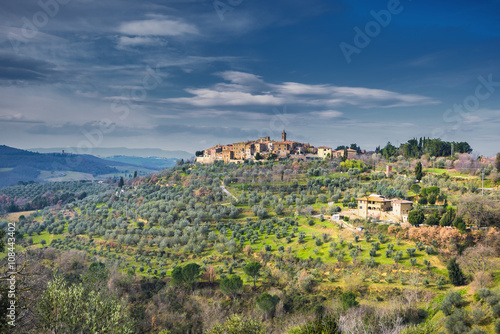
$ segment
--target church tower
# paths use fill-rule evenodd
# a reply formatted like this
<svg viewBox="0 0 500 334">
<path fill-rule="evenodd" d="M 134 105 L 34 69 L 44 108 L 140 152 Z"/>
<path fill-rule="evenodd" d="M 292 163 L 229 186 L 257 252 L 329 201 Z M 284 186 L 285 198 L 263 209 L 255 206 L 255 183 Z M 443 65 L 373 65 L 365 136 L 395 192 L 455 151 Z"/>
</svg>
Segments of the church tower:
<svg viewBox="0 0 500 334">
<path fill-rule="evenodd" d="M 285 130 L 283 130 L 282 135 L 282 141 L 286 141 L 286 134 Z"/>
</svg>

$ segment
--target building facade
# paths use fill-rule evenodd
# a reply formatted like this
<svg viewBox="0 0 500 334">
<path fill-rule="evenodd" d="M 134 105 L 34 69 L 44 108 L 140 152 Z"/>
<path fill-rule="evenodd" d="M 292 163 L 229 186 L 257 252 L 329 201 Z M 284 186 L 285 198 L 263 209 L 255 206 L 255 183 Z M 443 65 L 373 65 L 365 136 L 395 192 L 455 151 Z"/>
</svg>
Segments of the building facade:
<svg viewBox="0 0 500 334">
<path fill-rule="evenodd" d="M 317 153 L 318 157 L 323 158 L 321 159 L 331 158 L 332 156 L 332 149 L 328 147 L 324 146 L 317 148 Z"/>
<path fill-rule="evenodd" d="M 408 200 L 396 199 L 391 200 L 381 195 L 373 194 L 358 199 L 358 215 L 366 219 L 369 217 L 380 218 L 383 213 L 391 214 L 396 217 L 405 222 L 407 221 L 408 217 L 408 213 L 412 210 L 413 206 L 413 202 Z"/>
</svg>

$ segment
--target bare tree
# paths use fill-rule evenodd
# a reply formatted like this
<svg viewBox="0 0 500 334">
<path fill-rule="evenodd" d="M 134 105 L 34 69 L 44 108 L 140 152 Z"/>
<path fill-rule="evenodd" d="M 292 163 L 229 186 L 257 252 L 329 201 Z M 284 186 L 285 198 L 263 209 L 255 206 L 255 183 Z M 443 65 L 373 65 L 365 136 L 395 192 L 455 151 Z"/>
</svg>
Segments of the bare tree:
<svg viewBox="0 0 500 334">
<path fill-rule="evenodd" d="M 489 225 L 493 224 L 497 225 L 500 218 L 500 204 L 497 202 L 486 197 L 478 195 L 469 195 L 461 198 L 459 203 L 458 210 L 458 215 L 463 215 L 468 222 L 474 224 L 479 228 L 483 225 Z"/>
<path fill-rule="evenodd" d="M 467 272 L 473 274 L 475 286 L 478 289 L 487 287 L 491 281 L 491 277 L 490 273 L 497 271 L 498 266 L 495 249 L 493 247 L 489 247 L 482 244 L 478 244 L 465 250 L 463 254 L 458 259 L 459 265 Z"/>
<path fill-rule="evenodd" d="M 41 261 L 45 259 L 44 250 L 38 249 L 21 252 L 16 255 L 16 259 L 17 267 L 14 274 L 15 284 L 16 326 L 8 329 L 15 333 L 36 333 L 36 318 L 34 310 L 39 297 L 43 292 L 52 274 L 51 270 L 43 266 Z M 0 263 L 0 298 L 6 297 L 5 293 L 9 288 L 9 281 L 12 277 L 11 270 L 5 257 Z"/>
</svg>

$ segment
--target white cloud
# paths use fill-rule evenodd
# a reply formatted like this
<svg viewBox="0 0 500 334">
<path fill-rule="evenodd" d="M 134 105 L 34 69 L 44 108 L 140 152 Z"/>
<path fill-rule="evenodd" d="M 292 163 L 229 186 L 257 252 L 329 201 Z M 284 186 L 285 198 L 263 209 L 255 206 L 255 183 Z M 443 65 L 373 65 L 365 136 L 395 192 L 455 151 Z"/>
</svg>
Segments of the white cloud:
<svg viewBox="0 0 500 334">
<path fill-rule="evenodd" d="M 234 71 L 224 71 L 217 74 L 220 76 L 224 79 L 231 82 L 242 85 L 246 85 L 265 84 L 263 80 L 262 81 L 261 76 L 256 75 L 249 73 Z"/>
<path fill-rule="evenodd" d="M 278 91 L 285 94 L 296 95 L 323 95 L 331 93 L 331 88 L 327 85 L 310 85 L 292 82 L 286 82 L 282 84 L 275 86 Z"/>
<path fill-rule="evenodd" d="M 293 82 L 287 82 L 280 84 L 273 84 L 267 83 L 259 76 L 249 73 L 233 71 L 228 71 L 215 74 L 231 83 L 218 83 L 209 88 L 191 89 L 185 89 L 193 97 L 171 98 L 163 101 L 204 107 L 211 106 L 274 105 L 283 104 L 293 104 L 332 108 L 347 106 L 353 106 L 361 108 L 386 108 L 430 105 L 439 104 L 440 102 L 429 97 L 412 94 L 403 94 L 385 90 L 360 87 L 345 87 L 326 84 L 312 85 Z M 336 117 L 335 113 L 324 113 L 323 116 Z"/>
<path fill-rule="evenodd" d="M 211 118 L 218 119 L 222 117 L 233 120 L 258 121 L 268 121 L 271 117 L 266 113 L 252 112 L 248 111 L 232 110 L 222 110 L 216 109 L 204 108 L 202 109 L 183 110 L 171 111 L 170 113 L 154 114 L 152 116 L 159 119 L 197 119 L 195 118 L 207 119 Z"/>
<path fill-rule="evenodd" d="M 160 46 L 166 45 L 166 42 L 158 38 L 147 37 L 137 36 L 136 37 L 120 36 L 117 43 L 118 48 L 123 48 L 139 46 L 157 45 Z"/>
<path fill-rule="evenodd" d="M 192 97 L 180 98 L 170 98 L 163 101 L 170 102 L 187 104 L 201 107 L 222 106 L 231 106 L 254 105 L 280 105 L 286 103 L 285 99 L 268 94 L 258 95 L 254 95 L 245 92 L 225 91 L 219 91 L 211 89 L 188 89 L 185 91 L 196 96 Z"/>
<path fill-rule="evenodd" d="M 0 119 L 1 121 L 5 121 L 22 120 L 23 119 L 23 115 L 20 113 L 16 113 L 14 114 L 4 115 L 0 115 Z"/>
<path fill-rule="evenodd" d="M 466 115 L 464 118 L 464 123 L 467 124 L 473 124 L 480 123 L 484 122 L 484 119 L 478 116 L 474 115 Z"/>
<path fill-rule="evenodd" d="M 320 111 L 310 112 L 311 115 L 316 116 L 320 118 L 326 119 L 337 118 L 343 116 L 343 113 L 339 111 L 333 110 L 327 110 L 323 111 Z"/>
<path fill-rule="evenodd" d="M 287 82 L 280 85 L 275 85 L 276 89 L 281 93 L 293 96 L 308 95 L 321 96 L 324 98 L 318 99 L 317 97 L 307 100 L 301 99 L 308 104 L 334 106 L 351 105 L 363 108 L 378 107 L 398 107 L 409 106 L 438 104 L 439 102 L 427 97 L 413 94 L 402 94 L 385 90 L 359 87 L 345 87 L 329 85 L 310 85 L 291 82 Z"/>
<path fill-rule="evenodd" d="M 165 19 L 150 19 L 146 20 L 141 20 L 122 23 L 118 30 L 119 32 L 127 35 L 142 36 L 178 36 L 188 34 L 198 34 L 198 30 L 195 25 L 194 25 L 177 20 Z"/>
</svg>

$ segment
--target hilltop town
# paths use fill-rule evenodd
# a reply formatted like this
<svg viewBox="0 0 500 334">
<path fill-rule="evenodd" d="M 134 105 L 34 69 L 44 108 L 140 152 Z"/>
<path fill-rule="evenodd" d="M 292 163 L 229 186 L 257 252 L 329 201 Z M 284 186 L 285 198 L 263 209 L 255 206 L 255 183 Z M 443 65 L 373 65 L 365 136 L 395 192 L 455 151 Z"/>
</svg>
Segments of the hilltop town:
<svg viewBox="0 0 500 334">
<path fill-rule="evenodd" d="M 322 159 L 329 159 L 341 157 L 348 159 L 353 159 L 360 154 L 364 152 L 350 148 L 338 149 L 336 150 L 325 146 L 315 147 L 307 143 L 303 143 L 287 140 L 287 134 L 284 129 L 280 141 L 271 140 L 269 136 L 254 140 L 224 145 L 216 145 L 203 151 L 199 151 L 196 162 L 204 164 L 211 164 L 217 161 L 222 161 L 225 163 L 241 163 L 245 160 L 256 160 L 293 159 L 305 160 Z"/>
</svg>

